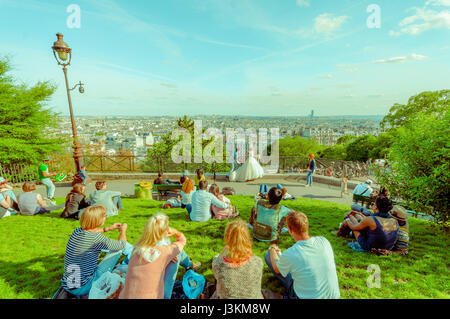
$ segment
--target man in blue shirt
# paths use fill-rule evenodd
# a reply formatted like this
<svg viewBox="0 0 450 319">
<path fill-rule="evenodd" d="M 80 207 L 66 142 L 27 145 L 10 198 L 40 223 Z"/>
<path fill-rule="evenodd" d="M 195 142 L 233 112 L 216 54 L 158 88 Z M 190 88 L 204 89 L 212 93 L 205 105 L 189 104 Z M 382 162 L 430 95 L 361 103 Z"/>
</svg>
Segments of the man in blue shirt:
<svg viewBox="0 0 450 319">
<path fill-rule="evenodd" d="M 211 219 L 211 204 L 217 207 L 225 209 L 228 208 L 229 204 L 221 201 L 214 195 L 206 191 L 208 184 L 206 180 L 201 180 L 199 183 L 199 188 L 192 196 L 192 208 L 190 213 L 190 217 L 192 221 L 201 222 L 205 222 Z"/>
<path fill-rule="evenodd" d="M 314 237 L 310 237 L 308 232 L 309 224 L 308 219 L 305 214 L 298 212 L 290 212 L 286 217 L 288 231 L 297 243 L 283 252 L 275 245 L 272 244 L 265 256 L 265 260 L 269 268 L 281 282 L 286 289 L 289 299 L 340 299 L 340 294 L 333 250 L 327 239 L 321 236 Z"/>
</svg>

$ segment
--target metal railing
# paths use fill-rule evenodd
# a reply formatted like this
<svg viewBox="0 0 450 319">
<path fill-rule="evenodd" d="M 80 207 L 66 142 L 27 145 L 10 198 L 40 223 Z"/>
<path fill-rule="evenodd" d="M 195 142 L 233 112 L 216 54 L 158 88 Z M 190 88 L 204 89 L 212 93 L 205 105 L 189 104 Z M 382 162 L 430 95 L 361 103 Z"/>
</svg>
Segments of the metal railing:
<svg viewBox="0 0 450 319">
<path fill-rule="evenodd" d="M 130 156 L 120 155 L 116 156 L 98 155 L 83 155 L 83 161 L 88 172 L 105 173 L 146 173 L 169 172 L 194 172 L 199 168 L 208 173 L 227 173 L 230 169 L 230 163 L 182 163 L 178 164 L 173 162 L 170 156 Z M 316 174 L 325 175 L 330 175 L 339 178 L 345 176 L 350 177 L 356 177 L 369 176 L 371 172 L 368 166 L 364 163 L 318 158 L 316 158 Z M 36 180 L 38 177 L 38 165 L 16 165 L 0 165 L 0 174 L 14 183 L 19 183 L 31 180 Z M 279 173 L 304 173 L 306 172 L 309 159 L 304 156 L 280 156 L 278 166 L 272 167 L 272 171 Z M 56 154 L 51 156 L 52 160 L 49 169 L 54 172 L 74 173 L 75 169 L 74 161 L 72 156 L 68 154 Z"/>
</svg>

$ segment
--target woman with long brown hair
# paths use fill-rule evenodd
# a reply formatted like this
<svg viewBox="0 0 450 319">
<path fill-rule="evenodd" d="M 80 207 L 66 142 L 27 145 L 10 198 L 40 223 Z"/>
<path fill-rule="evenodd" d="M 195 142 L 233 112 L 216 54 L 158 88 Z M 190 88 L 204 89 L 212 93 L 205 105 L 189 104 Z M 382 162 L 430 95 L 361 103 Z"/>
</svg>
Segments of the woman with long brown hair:
<svg viewBox="0 0 450 319">
<path fill-rule="evenodd" d="M 72 218 L 79 219 L 79 217 L 85 208 L 89 207 L 90 205 L 86 198 L 86 195 L 84 194 L 86 186 L 84 184 L 78 183 L 73 186 L 73 188 L 66 197 L 65 207 L 61 215 L 62 218 Z"/>
<path fill-rule="evenodd" d="M 263 263 L 262 259 L 254 254 L 252 248 L 252 240 L 248 230 L 247 224 L 242 220 L 238 219 L 233 221 L 226 226 L 224 238 L 225 247 L 221 253 L 213 258 L 212 265 L 212 270 L 217 281 L 216 286 L 216 290 L 211 298 L 226 299 L 263 299 L 261 286 Z"/>
</svg>

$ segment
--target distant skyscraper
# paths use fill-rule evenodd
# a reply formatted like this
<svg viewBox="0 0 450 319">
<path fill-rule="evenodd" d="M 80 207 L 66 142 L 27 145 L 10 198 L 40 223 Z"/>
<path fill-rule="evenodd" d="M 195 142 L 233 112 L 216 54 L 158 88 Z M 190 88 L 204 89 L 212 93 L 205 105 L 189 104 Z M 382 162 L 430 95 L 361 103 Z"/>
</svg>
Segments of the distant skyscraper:
<svg viewBox="0 0 450 319">
<path fill-rule="evenodd" d="M 314 110 L 311 110 L 311 113 L 310 118 L 313 119 L 314 117 Z"/>
</svg>

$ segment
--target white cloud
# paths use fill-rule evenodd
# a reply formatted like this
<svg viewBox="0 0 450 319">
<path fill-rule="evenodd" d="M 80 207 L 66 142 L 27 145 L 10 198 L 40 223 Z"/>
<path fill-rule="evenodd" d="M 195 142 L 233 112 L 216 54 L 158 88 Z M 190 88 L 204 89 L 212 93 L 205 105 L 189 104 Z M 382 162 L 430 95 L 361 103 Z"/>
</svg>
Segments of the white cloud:
<svg viewBox="0 0 450 319">
<path fill-rule="evenodd" d="M 450 0 L 428 0 L 426 3 L 424 8 L 412 8 L 416 13 L 403 19 L 399 24 L 400 30 L 398 31 L 392 30 L 388 33 L 392 36 L 399 36 L 403 34 L 417 35 L 429 30 L 436 29 L 450 29 L 450 11 L 440 8 L 441 11 L 437 11 L 429 8 L 429 6 L 437 7 L 450 6 Z"/>
<path fill-rule="evenodd" d="M 341 27 L 344 22 L 348 19 L 348 16 L 343 16 L 333 17 L 333 15 L 328 13 L 326 13 L 319 15 L 315 20 L 314 31 L 317 33 L 322 33 L 329 34 L 335 31 Z"/>
<path fill-rule="evenodd" d="M 403 63 L 413 61 L 418 61 L 426 59 L 427 57 L 425 56 L 413 53 L 407 56 L 393 57 L 391 58 L 374 61 L 373 63 L 380 64 L 399 63 Z"/>
<path fill-rule="evenodd" d="M 309 7 L 310 5 L 309 1 L 307 0 L 297 0 L 297 5 L 301 7 Z"/>
<path fill-rule="evenodd" d="M 431 5 L 434 6 L 450 6 L 450 0 L 430 0 L 426 2 L 425 6 Z"/>
<path fill-rule="evenodd" d="M 326 74 L 328 75 L 323 75 L 319 76 L 319 78 L 324 79 L 332 79 L 334 76 L 331 74 Z"/>
</svg>

